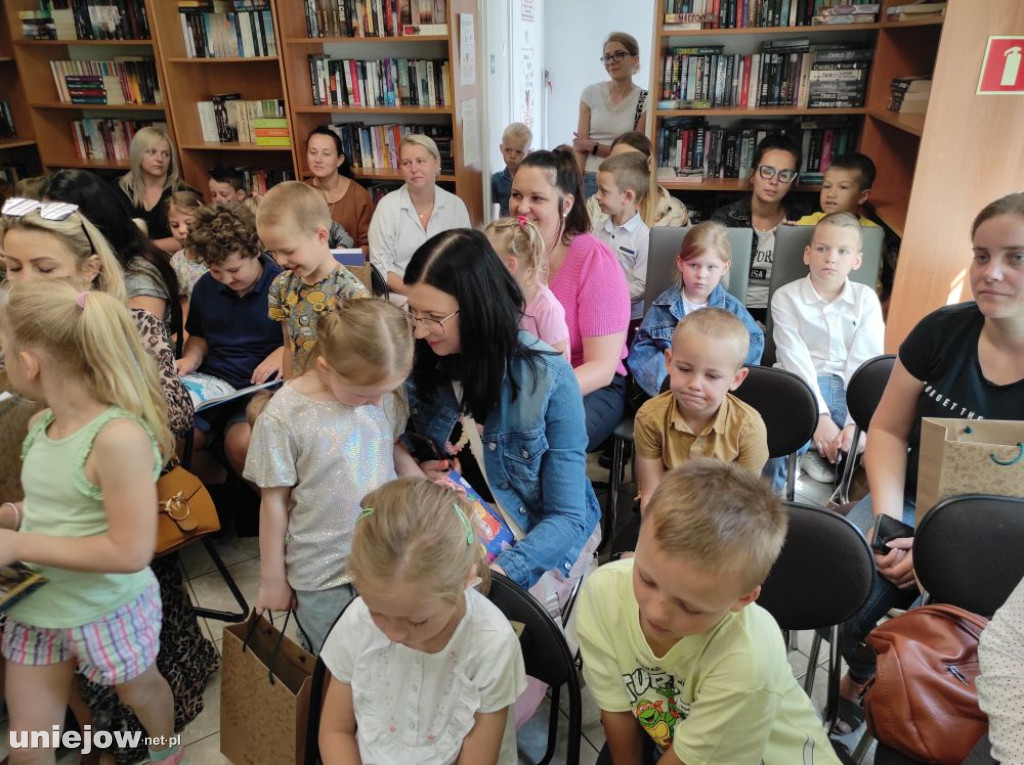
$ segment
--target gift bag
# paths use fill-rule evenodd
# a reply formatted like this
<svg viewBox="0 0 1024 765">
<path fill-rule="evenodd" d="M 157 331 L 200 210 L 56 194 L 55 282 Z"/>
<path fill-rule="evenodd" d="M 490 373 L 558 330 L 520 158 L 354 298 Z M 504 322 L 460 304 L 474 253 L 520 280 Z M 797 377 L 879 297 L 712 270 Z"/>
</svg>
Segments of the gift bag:
<svg viewBox="0 0 1024 765">
<path fill-rule="evenodd" d="M 264 617 L 255 615 L 255 610 L 246 622 L 224 627 L 222 650 L 221 723 L 220 741 L 221 753 L 233 763 L 252 765 L 277 765 L 302 762 L 304 755 L 312 676 L 316 658 L 287 637 Z"/>
<path fill-rule="evenodd" d="M 1012 497 L 1024 497 L 1024 421 L 976 420 L 924 417 L 921 426 L 916 516 L 916 524 L 938 502 L 951 496 L 967 494 L 988 494 Z"/>
</svg>

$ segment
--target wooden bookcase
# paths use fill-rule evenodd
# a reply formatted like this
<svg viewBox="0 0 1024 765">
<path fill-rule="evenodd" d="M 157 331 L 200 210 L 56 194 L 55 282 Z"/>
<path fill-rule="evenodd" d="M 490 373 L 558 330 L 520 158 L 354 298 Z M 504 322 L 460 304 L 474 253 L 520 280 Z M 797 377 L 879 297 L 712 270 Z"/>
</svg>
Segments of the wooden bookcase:
<svg viewBox="0 0 1024 765">
<path fill-rule="evenodd" d="M 480 99 L 479 66 L 471 84 L 463 84 L 460 66 L 459 16 L 470 13 L 474 22 L 476 46 L 473 59 L 479 63 L 481 53 L 480 40 L 484 34 L 474 0 L 447 0 L 447 35 L 384 37 L 309 37 L 304 12 L 300 4 L 291 0 L 288 14 L 280 14 L 279 39 L 288 85 L 295 163 L 301 177 L 311 177 L 305 158 L 305 138 L 315 126 L 335 122 L 363 122 L 367 124 L 439 124 L 452 126 L 455 171 L 453 175 L 441 175 L 439 182 L 457 194 L 466 204 L 472 221 L 479 224 L 483 219 L 482 198 L 481 148 L 477 142 L 476 160 L 472 165 L 466 163 L 463 105 L 466 100 L 475 98 L 477 110 L 485 108 Z M 361 108 L 314 105 L 308 55 L 325 53 L 338 58 L 373 59 L 385 57 L 448 59 L 454 105 L 439 107 L 417 107 L 413 106 Z M 366 169 L 357 174 L 361 181 L 403 181 L 398 169 Z"/>
<path fill-rule="evenodd" d="M 20 78 L 13 44 L 12 28 L 7 14 L 0 14 L 0 99 L 8 101 L 18 136 L 12 139 L 0 139 L 0 165 L 14 164 L 22 166 L 28 174 L 40 172 L 40 165 L 33 123 L 25 91 Z"/>
</svg>

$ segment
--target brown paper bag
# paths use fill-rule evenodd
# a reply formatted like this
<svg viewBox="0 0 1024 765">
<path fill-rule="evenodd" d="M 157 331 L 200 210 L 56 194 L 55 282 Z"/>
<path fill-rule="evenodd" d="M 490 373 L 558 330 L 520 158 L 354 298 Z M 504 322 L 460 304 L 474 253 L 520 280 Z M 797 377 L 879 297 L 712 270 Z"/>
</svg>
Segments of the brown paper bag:
<svg viewBox="0 0 1024 765">
<path fill-rule="evenodd" d="M 309 710 L 311 678 L 315 665 L 315 657 L 284 635 L 265 618 L 254 613 L 245 622 L 224 627 L 222 648 L 221 725 L 220 739 L 221 753 L 236 765 L 280 765 L 302 762 L 305 750 L 306 727 Z"/>
<path fill-rule="evenodd" d="M 966 494 L 987 494 L 1024 498 L 1024 421 L 975 420 L 924 417 L 921 428 L 916 516 L 916 523 L 920 523 L 925 514 L 940 501 L 951 496 Z"/>
</svg>

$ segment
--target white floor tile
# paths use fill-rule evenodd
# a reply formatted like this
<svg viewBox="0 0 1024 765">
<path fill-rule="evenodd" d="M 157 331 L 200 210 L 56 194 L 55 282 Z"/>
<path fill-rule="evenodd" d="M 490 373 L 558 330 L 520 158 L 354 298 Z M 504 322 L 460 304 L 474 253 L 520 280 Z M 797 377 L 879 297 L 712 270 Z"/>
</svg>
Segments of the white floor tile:
<svg viewBox="0 0 1024 765">
<path fill-rule="evenodd" d="M 226 565 L 230 567 L 234 564 L 259 557 L 259 545 L 257 537 L 232 538 L 213 542 Z M 187 545 L 180 553 L 182 563 L 189 578 L 196 578 L 214 571 L 215 567 L 209 554 L 204 545 L 200 543 Z"/>
<path fill-rule="evenodd" d="M 214 571 L 191 579 L 190 583 L 194 600 L 201 607 L 230 611 L 239 610 L 235 601 L 219 572 Z M 258 593 L 260 577 L 259 557 L 249 559 L 228 566 L 228 569 L 248 603 L 250 609 L 255 604 Z"/>
<path fill-rule="evenodd" d="M 220 729 L 220 706 L 221 672 L 219 669 L 210 679 L 204 691 L 204 710 L 181 731 L 182 743 L 187 746 L 218 733 Z"/>
<path fill-rule="evenodd" d="M 212 735 L 186 746 L 186 755 L 185 762 L 189 765 L 224 765 L 230 762 L 220 752 L 220 746 L 219 735 Z"/>
</svg>

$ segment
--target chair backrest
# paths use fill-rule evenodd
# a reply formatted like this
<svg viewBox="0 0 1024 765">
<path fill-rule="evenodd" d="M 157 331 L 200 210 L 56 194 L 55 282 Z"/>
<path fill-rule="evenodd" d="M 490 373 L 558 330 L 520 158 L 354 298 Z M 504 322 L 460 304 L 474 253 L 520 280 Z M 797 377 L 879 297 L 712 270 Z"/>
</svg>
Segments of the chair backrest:
<svg viewBox="0 0 1024 765">
<path fill-rule="evenodd" d="M 766 426 L 769 455 L 774 458 L 791 454 L 811 439 L 817 426 L 818 414 L 817 400 L 808 385 L 797 375 L 781 369 L 763 366 L 750 366 L 747 378 L 733 394 L 759 412 Z"/>
<path fill-rule="evenodd" d="M 645 313 L 659 295 L 679 280 L 679 271 L 675 261 L 690 227 L 656 227 L 651 229 L 650 234 L 644 304 Z M 725 280 L 725 288 L 741 302 L 745 302 L 750 262 L 753 231 L 748 227 L 738 228 L 727 228 L 727 234 L 730 244 L 732 264 Z"/>
<path fill-rule="evenodd" d="M 852 375 L 846 391 L 846 398 L 848 411 L 857 427 L 863 432 L 867 431 L 872 417 L 887 384 L 896 360 L 896 355 L 887 354 L 867 360 Z"/>
<path fill-rule="evenodd" d="M 772 614 L 782 629 L 793 630 L 826 628 L 844 622 L 858 612 L 870 595 L 875 571 L 873 556 L 863 536 L 851 522 L 833 511 L 796 502 L 786 502 L 789 520 L 785 544 L 762 588 L 758 603 Z"/>
<path fill-rule="evenodd" d="M 1005 601 L 1024 575 L 1024 499 L 985 495 L 961 495 L 944 500 L 931 509 L 916 527 L 914 547 L 914 568 L 920 583 L 934 601 L 954 605 L 989 618 Z"/>
</svg>

